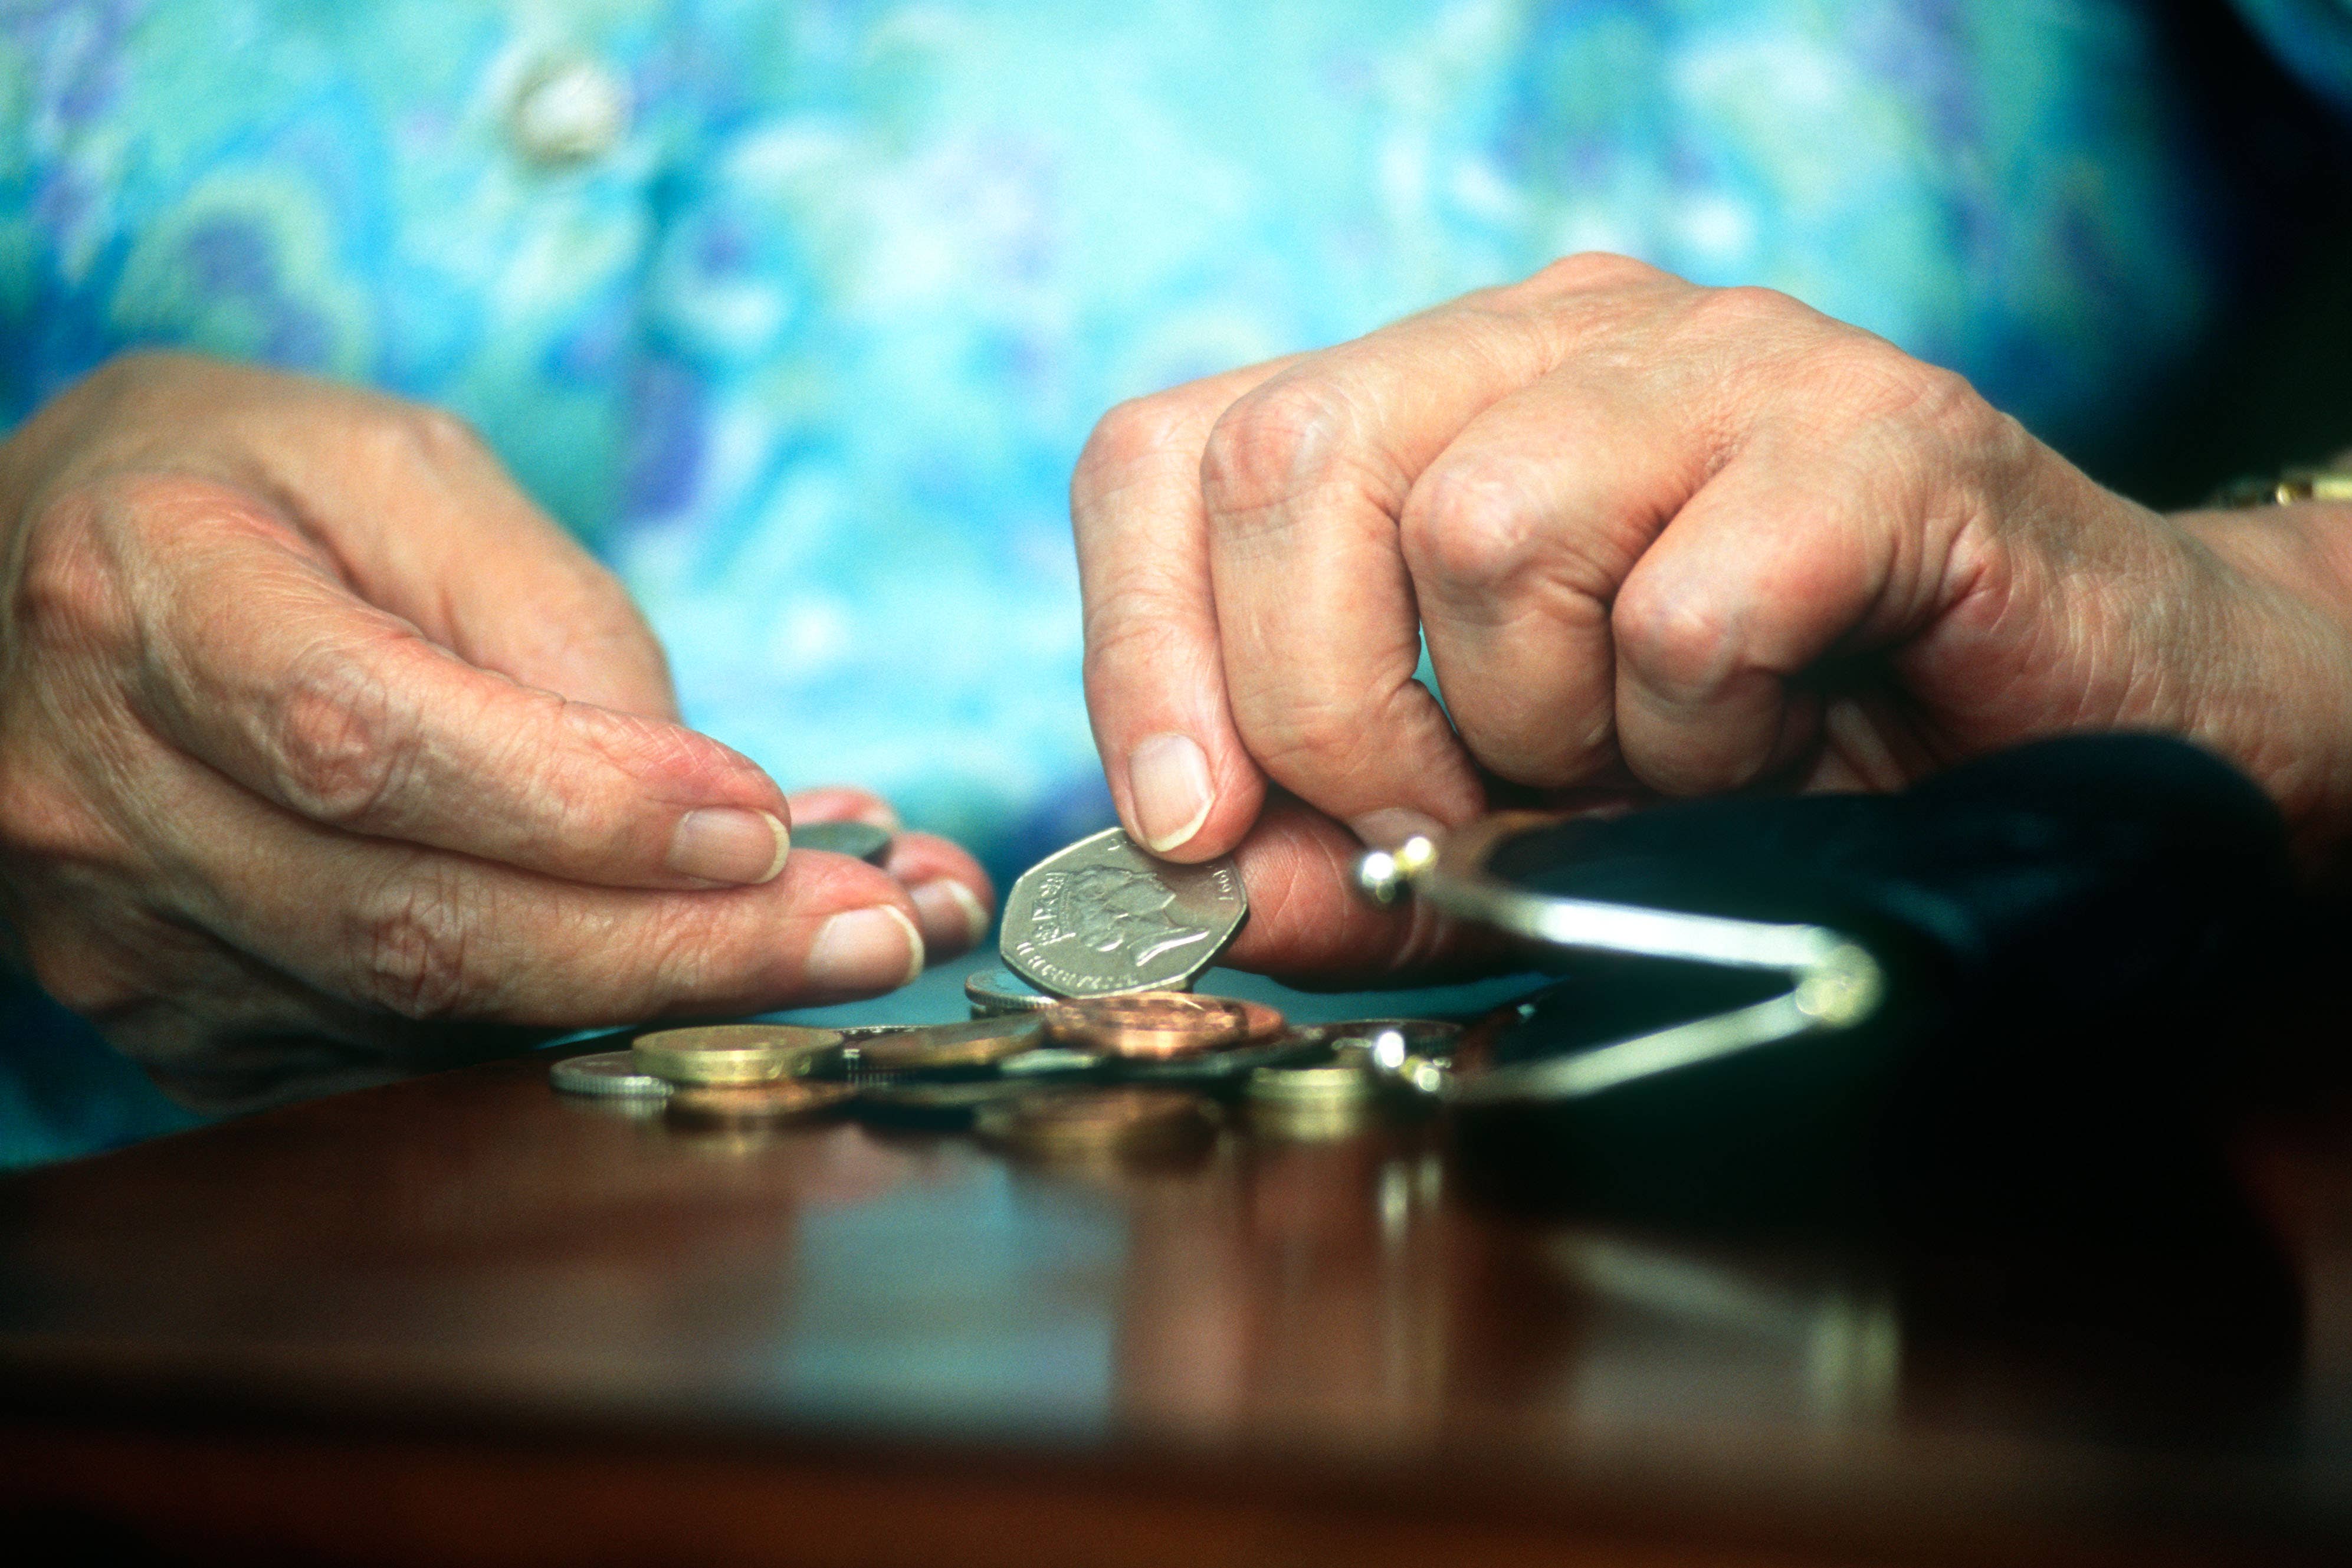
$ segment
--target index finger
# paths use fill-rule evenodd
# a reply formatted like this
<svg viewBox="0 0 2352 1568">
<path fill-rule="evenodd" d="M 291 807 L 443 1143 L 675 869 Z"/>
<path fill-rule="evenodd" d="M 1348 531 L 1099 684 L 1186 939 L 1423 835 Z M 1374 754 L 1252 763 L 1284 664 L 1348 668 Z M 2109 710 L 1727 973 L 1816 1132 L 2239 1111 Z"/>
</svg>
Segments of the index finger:
<svg viewBox="0 0 2352 1568">
<path fill-rule="evenodd" d="M 134 700 L 157 729 L 247 788 L 311 820 L 349 831 L 447 849 L 567 879 L 624 887 L 686 888 L 768 881 L 782 868 L 788 846 L 788 808 L 778 786 L 747 758 L 680 725 L 575 702 L 472 667 L 395 616 L 359 602 L 296 534 L 250 496 L 207 482 L 178 479 L 127 481 L 102 498 L 100 530 L 134 560 L 126 654 Z"/>
<path fill-rule="evenodd" d="M 1264 795 L 1264 780 L 1237 733 L 1229 710 L 1208 560 L 1207 521 L 1200 491 L 1201 452 L 1219 412 L 1280 368 L 1280 363 L 1237 371 L 1121 405 L 1104 416 L 1087 444 L 1071 480 L 1071 509 L 1084 608 L 1086 693 L 1096 743 L 1121 822 L 1135 840 L 1169 859 L 1197 860 L 1225 852 L 1249 830 Z"/>
<path fill-rule="evenodd" d="M 1568 353 L 1569 314 L 1557 308 L 1560 295 L 1656 286 L 1664 275 L 1619 258 L 1566 263 L 1522 287 L 1472 297 L 1304 361 L 1236 401 L 1211 435 L 1202 459 L 1215 605 L 1233 715 L 1245 745 L 1271 777 L 1311 804 L 1360 829 L 1394 811 L 1458 825 L 1481 810 L 1485 797 L 1474 766 L 1435 698 L 1414 676 L 1422 656 L 1418 611 L 1399 535 L 1400 520 L 1416 479 L 1478 414 L 1549 371 Z"/>
</svg>

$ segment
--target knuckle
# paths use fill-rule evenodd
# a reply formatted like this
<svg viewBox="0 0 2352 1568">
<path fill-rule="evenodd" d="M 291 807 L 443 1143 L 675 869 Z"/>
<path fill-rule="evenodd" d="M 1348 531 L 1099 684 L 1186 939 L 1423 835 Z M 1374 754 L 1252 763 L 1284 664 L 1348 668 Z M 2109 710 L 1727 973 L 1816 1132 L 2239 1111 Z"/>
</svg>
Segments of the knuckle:
<svg viewBox="0 0 2352 1568">
<path fill-rule="evenodd" d="M 1185 645 L 1172 626 L 1171 605 L 1166 596 L 1154 590 L 1140 587 L 1099 595 L 1086 605 L 1083 673 L 1088 701 L 1097 703 L 1124 700 L 1136 680 L 1162 679 L 1177 672 L 1172 661 Z"/>
<path fill-rule="evenodd" d="M 648 662 L 667 676 L 667 654 L 646 615 L 617 575 L 597 562 L 580 563 L 577 576 L 563 597 L 563 612 L 546 630 L 551 647 L 560 654 L 576 654 L 594 663 L 612 657 Z"/>
<path fill-rule="evenodd" d="M 1783 333 L 1800 323 L 1822 320 L 1810 308 L 1782 291 L 1756 284 L 1702 289 L 1691 303 L 1690 321 L 1703 334 L 1743 340 L 1759 333 Z"/>
<path fill-rule="evenodd" d="M 1824 397 L 1843 429 L 1875 455 L 1871 468 L 1912 482 L 1930 481 L 2021 458 L 2032 444 L 2021 426 L 1990 405 L 1961 374 L 1910 356 L 1885 342 L 1856 332 L 1822 350 L 1814 367 Z"/>
<path fill-rule="evenodd" d="M 1072 497 L 1081 503 L 1113 493 L 1131 482 L 1139 472 L 1187 449 L 1197 437 L 1199 415 L 1190 403 L 1171 391 L 1125 400 L 1107 411 L 1097 423 L 1083 447 L 1073 474 Z"/>
<path fill-rule="evenodd" d="M 459 889 L 447 886 L 447 878 L 412 864 L 399 883 L 385 887 L 352 915 L 344 947 L 350 960 L 350 990 L 361 1000 L 414 1020 L 429 1020 L 476 1012 L 487 1005 L 473 935 L 476 912 Z"/>
<path fill-rule="evenodd" d="M 1645 585 L 1637 576 L 1620 595 L 1612 613 L 1612 634 L 1622 659 L 1641 673 L 1645 684 L 1667 696 L 1686 700 L 1697 700 L 1718 689 L 1730 673 L 1732 645 L 1729 629 L 1712 605 L 1686 595 L 1664 593 Z"/>
<path fill-rule="evenodd" d="M 1939 439 L 1967 440 L 1978 437 L 1992 425 L 1991 411 L 1966 378 L 1956 372 L 1906 355 L 1886 344 L 1868 340 L 1841 353 L 1837 372 L 1867 419 L 1898 423 Z"/>
<path fill-rule="evenodd" d="M 152 989 L 132 967 L 126 966 L 85 936 L 53 935 L 37 926 L 23 935 L 22 951 L 26 968 L 40 990 L 63 1007 L 84 1017 L 102 1020 L 149 998 Z"/>
<path fill-rule="evenodd" d="M 1489 590 L 1509 582 L 1528 568 L 1547 535 L 1549 520 L 1540 496 L 1509 464 L 1483 459 L 1443 464 L 1425 474 L 1410 496 L 1400 520 L 1400 542 L 1414 580 L 1457 590 Z"/>
<path fill-rule="evenodd" d="M 264 752 L 280 796 L 305 816 L 331 825 L 349 827 L 372 824 L 419 761 L 417 739 L 383 673 L 352 649 L 339 647 L 316 649 L 288 670 Z"/>
<path fill-rule="evenodd" d="M 75 487 L 47 500 L 33 518 L 25 536 L 12 616 L 21 637 L 32 647 L 80 649 L 121 644 L 131 637 L 133 616 L 112 554 L 102 535 L 102 518 L 108 504 L 99 487 Z"/>
<path fill-rule="evenodd" d="M 1329 702 L 1294 707 L 1275 724 L 1252 726 L 1250 749 L 1276 779 L 1296 785 L 1349 779 L 1373 771 L 1392 731 L 1379 721 L 1380 705 L 1376 702 L 1362 709 Z"/>
<path fill-rule="evenodd" d="M 1554 259 L 1528 279 L 1528 285 L 1540 292 L 1581 292 L 1629 288 L 1675 281 L 1672 275 L 1634 258 L 1607 251 L 1590 251 L 1572 254 Z"/>
<path fill-rule="evenodd" d="M 1285 376 L 1241 398 L 1219 418 L 1208 436 L 1202 460 L 1202 490 L 1213 517 L 1260 513 L 1334 479 L 1347 465 L 1343 453 L 1359 423 L 1356 412 L 1343 394 L 1324 381 Z"/>
<path fill-rule="evenodd" d="M 393 471 L 445 471 L 477 459 L 488 448 L 470 423 L 445 408 L 387 399 L 372 402 L 365 412 L 352 422 L 352 437 L 379 468 Z"/>
</svg>

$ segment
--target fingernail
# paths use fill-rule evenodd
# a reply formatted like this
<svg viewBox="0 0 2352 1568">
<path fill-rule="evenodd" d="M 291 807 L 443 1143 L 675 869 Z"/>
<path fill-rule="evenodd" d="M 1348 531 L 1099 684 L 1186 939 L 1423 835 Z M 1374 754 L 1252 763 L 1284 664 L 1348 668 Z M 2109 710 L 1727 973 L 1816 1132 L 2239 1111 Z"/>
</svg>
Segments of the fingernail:
<svg viewBox="0 0 2352 1568">
<path fill-rule="evenodd" d="M 1443 825 L 1426 815 L 1408 808 L 1396 807 L 1375 810 L 1350 819 L 1349 826 L 1360 840 L 1369 847 L 1395 848 L 1414 837 L 1434 837 L 1444 831 Z"/>
<path fill-rule="evenodd" d="M 962 930 L 964 945 L 976 944 L 984 936 L 992 920 L 988 910 L 963 884 L 949 877 L 918 885 L 909 891 L 927 927 L 946 931 Z"/>
<path fill-rule="evenodd" d="M 770 881 L 782 870 L 789 850 L 790 836 L 782 821 L 768 813 L 737 808 L 700 808 L 686 813 L 676 827 L 667 862 L 670 869 L 683 875 L 721 883 L 753 884 Z"/>
<path fill-rule="evenodd" d="M 1147 847 L 1162 853 L 1182 846 L 1197 834 L 1213 804 L 1207 758 L 1201 746 L 1187 734 L 1170 732 L 1147 737 L 1132 749 L 1129 761 L 1130 791 L 1138 822 Z"/>
<path fill-rule="evenodd" d="M 888 990 L 909 983 L 921 973 L 925 960 L 924 941 L 911 921 L 895 907 L 883 905 L 846 911 L 830 918 L 818 932 L 807 957 L 807 976 L 820 987 L 830 990 L 869 993 Z"/>
</svg>

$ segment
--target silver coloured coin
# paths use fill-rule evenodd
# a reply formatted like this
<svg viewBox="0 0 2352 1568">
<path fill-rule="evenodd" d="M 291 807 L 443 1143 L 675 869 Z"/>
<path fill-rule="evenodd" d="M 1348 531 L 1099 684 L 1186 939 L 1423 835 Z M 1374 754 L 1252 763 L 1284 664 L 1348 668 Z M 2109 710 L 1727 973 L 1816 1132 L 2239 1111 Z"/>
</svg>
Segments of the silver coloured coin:
<svg viewBox="0 0 2352 1568">
<path fill-rule="evenodd" d="M 667 1081 L 637 1069 L 631 1051 L 620 1050 L 574 1057 L 551 1063 L 549 1076 L 555 1089 L 567 1093 L 604 1098 L 657 1100 L 667 1099 L 674 1087 Z"/>
<path fill-rule="evenodd" d="M 795 823 L 790 830 L 791 847 L 839 854 L 879 866 L 886 860 L 895 837 L 888 830 L 864 821 Z"/>
<path fill-rule="evenodd" d="M 1056 998 L 1039 991 L 1001 963 L 973 971 L 964 982 L 964 991 L 974 1018 L 1040 1011 Z"/>
<path fill-rule="evenodd" d="M 1189 867 L 1161 861 L 1135 846 L 1120 829 L 1113 828 L 1082 840 L 1039 863 L 1016 879 L 1007 899 L 999 952 L 1018 977 L 1058 997 L 1088 997 L 1184 988 L 1222 952 L 1247 918 L 1247 900 L 1236 867 L 1228 857 Z"/>
</svg>

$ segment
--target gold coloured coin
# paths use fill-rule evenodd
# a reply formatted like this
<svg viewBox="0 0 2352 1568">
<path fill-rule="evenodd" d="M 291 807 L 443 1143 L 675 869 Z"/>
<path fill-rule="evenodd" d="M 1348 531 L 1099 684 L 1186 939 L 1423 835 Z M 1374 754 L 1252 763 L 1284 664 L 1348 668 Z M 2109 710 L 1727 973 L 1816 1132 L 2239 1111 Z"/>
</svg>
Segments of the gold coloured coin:
<svg viewBox="0 0 2352 1568">
<path fill-rule="evenodd" d="M 822 1114 L 846 1104 L 856 1092 L 851 1085 L 788 1078 L 747 1084 L 682 1087 L 672 1095 L 667 1106 L 671 1119 L 696 1125 L 739 1126 L 792 1121 Z"/>
<path fill-rule="evenodd" d="M 1213 1108 L 1204 1097 L 1169 1089 L 1061 1089 L 978 1107 L 973 1127 L 982 1137 L 1017 1152 L 1050 1157 L 1160 1151 L 1197 1146 L 1213 1139 L 1217 1129 Z"/>
<path fill-rule="evenodd" d="M 1273 1103 L 1289 1106 L 1326 1108 L 1357 1105 L 1372 1100 L 1378 1085 L 1360 1054 L 1343 1053 L 1339 1059 L 1322 1065 L 1260 1068 L 1251 1074 L 1244 1086 L 1244 1095 L 1254 1103 Z"/>
<path fill-rule="evenodd" d="M 1319 1104 L 1251 1098 L 1246 1104 L 1247 1126 L 1254 1134 L 1294 1142 L 1315 1142 L 1345 1138 L 1371 1127 L 1377 1120 L 1376 1104 L 1370 1098 Z"/>
<path fill-rule="evenodd" d="M 639 1070 L 680 1085 L 740 1085 L 790 1077 L 815 1055 L 840 1043 L 839 1031 L 792 1026 L 749 1024 L 709 1026 L 660 1031 L 640 1037 L 632 1044 L 631 1052 Z"/>
<path fill-rule="evenodd" d="M 1281 1032 L 1285 1021 L 1276 1010 L 1255 1004 L 1171 992 L 1152 992 L 1128 995 L 1065 1000 L 1045 1010 L 1045 1035 L 1054 1042 L 1121 1058 L 1160 1059 L 1271 1038 Z"/>
</svg>

